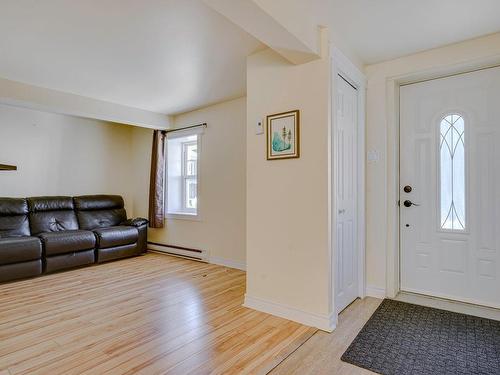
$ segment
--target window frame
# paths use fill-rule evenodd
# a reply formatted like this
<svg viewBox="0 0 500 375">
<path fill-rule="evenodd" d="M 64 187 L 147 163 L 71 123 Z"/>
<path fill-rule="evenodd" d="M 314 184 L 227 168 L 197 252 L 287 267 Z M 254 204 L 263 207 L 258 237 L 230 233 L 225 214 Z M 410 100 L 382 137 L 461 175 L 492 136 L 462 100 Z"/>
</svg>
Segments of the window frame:
<svg viewBox="0 0 500 375">
<path fill-rule="evenodd" d="M 183 130 L 173 133 L 167 133 L 167 139 L 165 143 L 165 175 L 164 182 L 165 186 L 164 191 L 165 196 L 164 201 L 164 211 L 166 219 L 173 219 L 197 221 L 201 221 L 200 193 L 201 179 L 200 171 L 202 150 L 202 140 L 203 128 L 197 128 L 195 129 Z M 185 202 L 186 193 L 185 188 L 187 173 L 186 172 L 187 163 L 184 162 L 187 160 L 184 154 L 187 148 L 184 144 L 181 144 L 181 190 L 180 199 L 182 200 L 181 205 L 183 207 L 182 211 L 175 211 L 169 212 L 168 203 L 168 193 L 169 195 L 168 178 L 169 163 L 168 156 L 168 141 L 172 139 L 182 138 L 191 136 L 196 136 L 196 140 L 185 142 L 186 144 L 196 142 L 198 155 L 196 162 L 197 207 L 196 210 L 192 210 L 185 207 L 186 200 Z M 188 179 L 193 179 L 190 176 Z"/>
</svg>

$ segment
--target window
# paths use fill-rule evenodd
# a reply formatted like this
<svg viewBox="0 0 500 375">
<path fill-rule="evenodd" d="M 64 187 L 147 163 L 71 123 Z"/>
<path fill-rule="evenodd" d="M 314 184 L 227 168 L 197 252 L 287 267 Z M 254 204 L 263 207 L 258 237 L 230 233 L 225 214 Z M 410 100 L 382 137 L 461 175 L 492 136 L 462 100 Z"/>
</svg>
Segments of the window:
<svg viewBox="0 0 500 375">
<path fill-rule="evenodd" d="M 451 114 L 446 116 L 441 120 L 440 127 L 440 207 L 441 229 L 456 231 L 464 231 L 466 227 L 466 204 L 465 155 L 465 125 L 463 117 L 457 114 Z"/>
<path fill-rule="evenodd" d="M 199 202 L 199 166 L 201 146 L 201 131 L 197 130 L 195 131 L 182 131 L 170 133 L 167 136 L 166 168 L 167 172 L 166 184 L 167 182 L 166 191 L 167 196 L 166 203 L 166 208 L 167 216 L 174 217 L 183 216 L 192 218 L 198 216 Z"/>
</svg>

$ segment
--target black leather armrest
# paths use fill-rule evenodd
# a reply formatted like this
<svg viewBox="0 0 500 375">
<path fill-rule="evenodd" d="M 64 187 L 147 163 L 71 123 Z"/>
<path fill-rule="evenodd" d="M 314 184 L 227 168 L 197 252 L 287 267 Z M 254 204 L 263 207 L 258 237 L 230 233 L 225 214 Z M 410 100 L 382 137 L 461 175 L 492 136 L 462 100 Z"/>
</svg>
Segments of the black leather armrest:
<svg viewBox="0 0 500 375">
<path fill-rule="evenodd" d="M 146 219 L 142 218 L 132 218 L 134 219 L 129 219 L 119 224 L 122 225 L 129 226 L 140 227 L 148 224 L 150 222 Z"/>
</svg>

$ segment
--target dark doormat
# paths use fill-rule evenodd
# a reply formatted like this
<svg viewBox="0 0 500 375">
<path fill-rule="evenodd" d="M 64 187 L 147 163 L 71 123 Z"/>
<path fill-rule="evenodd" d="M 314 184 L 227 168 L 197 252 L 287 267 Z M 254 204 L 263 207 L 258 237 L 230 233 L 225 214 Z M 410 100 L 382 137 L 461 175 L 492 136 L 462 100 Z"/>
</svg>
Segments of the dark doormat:
<svg viewBox="0 0 500 375">
<path fill-rule="evenodd" d="M 366 324 L 341 358 L 345 362 L 385 375 L 457 375 L 500 375 L 500 322 L 496 321 L 392 300 L 385 299 Z"/>
</svg>

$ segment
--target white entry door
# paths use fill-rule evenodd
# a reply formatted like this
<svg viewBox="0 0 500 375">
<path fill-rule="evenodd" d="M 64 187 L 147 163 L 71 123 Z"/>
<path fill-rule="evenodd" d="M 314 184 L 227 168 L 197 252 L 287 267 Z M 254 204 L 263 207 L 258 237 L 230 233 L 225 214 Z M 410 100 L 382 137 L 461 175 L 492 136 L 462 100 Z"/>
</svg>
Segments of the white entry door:
<svg viewBox="0 0 500 375">
<path fill-rule="evenodd" d="M 401 254 L 401 290 L 500 308 L 500 68 L 492 68 L 475 72 L 403 86 L 400 92 L 400 115 L 401 123 L 400 146 L 400 212 Z"/>
<path fill-rule="evenodd" d="M 341 311 L 351 303 L 359 296 L 358 279 L 358 264 L 356 222 L 357 196 L 357 122 L 357 90 L 342 77 L 338 75 L 334 85 L 336 92 L 335 98 L 336 102 L 336 122 L 334 138 L 334 171 L 336 177 L 335 190 L 336 227 L 335 234 L 336 271 L 335 284 L 335 301 L 337 313 Z"/>
</svg>

